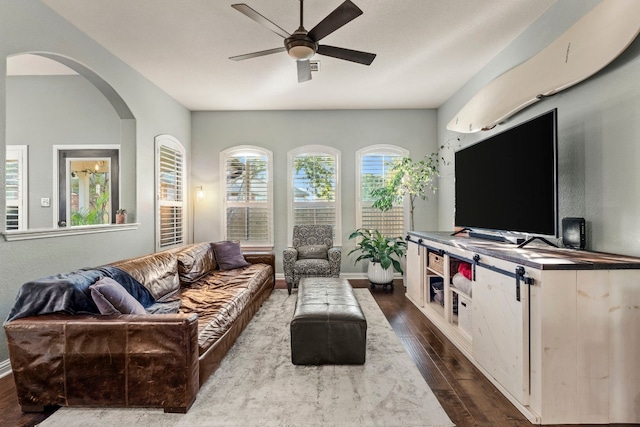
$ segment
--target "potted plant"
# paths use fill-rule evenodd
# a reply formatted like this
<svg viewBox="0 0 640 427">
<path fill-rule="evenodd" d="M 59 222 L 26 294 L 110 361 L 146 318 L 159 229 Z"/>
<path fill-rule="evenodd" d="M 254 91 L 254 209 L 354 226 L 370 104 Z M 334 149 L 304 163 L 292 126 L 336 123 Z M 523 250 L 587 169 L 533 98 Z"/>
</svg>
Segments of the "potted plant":
<svg viewBox="0 0 640 427">
<path fill-rule="evenodd" d="M 127 219 L 127 213 L 126 209 L 117 209 L 116 214 L 116 224 L 125 224 Z"/>
<path fill-rule="evenodd" d="M 390 210 L 393 206 L 403 202 L 406 195 L 409 202 L 410 223 L 408 230 L 415 230 L 414 215 L 416 199 L 427 200 L 428 194 L 436 191 L 435 180 L 439 175 L 440 159 L 438 153 L 433 153 L 416 162 L 409 157 L 405 157 L 398 160 L 392 166 L 390 176 L 382 186 L 372 190 L 370 195 L 374 201 L 372 207 L 377 208 L 384 212 Z M 403 256 L 400 262 L 405 265 L 406 261 Z"/>
<path fill-rule="evenodd" d="M 391 176 L 384 185 L 371 191 L 370 194 L 374 201 L 372 207 L 377 208 L 384 212 L 390 210 L 395 204 L 402 203 L 405 196 L 408 196 L 410 204 L 410 226 L 409 230 L 415 230 L 414 217 L 415 203 L 417 199 L 427 200 L 428 194 L 436 191 L 435 180 L 439 175 L 439 167 L 440 159 L 437 153 L 432 154 L 417 162 L 408 157 L 405 157 L 395 162 L 391 170 Z"/>
<path fill-rule="evenodd" d="M 403 257 L 406 251 L 407 244 L 402 237 L 385 237 L 377 230 L 371 230 L 360 228 L 353 232 L 348 239 L 359 238 L 355 248 L 349 252 L 348 256 L 357 251 L 361 252 L 354 262 L 355 265 L 360 261 L 366 259 L 370 260 L 368 268 L 368 278 L 372 284 L 387 284 L 392 282 L 393 278 L 394 270 L 403 273 L 399 260 Z"/>
</svg>

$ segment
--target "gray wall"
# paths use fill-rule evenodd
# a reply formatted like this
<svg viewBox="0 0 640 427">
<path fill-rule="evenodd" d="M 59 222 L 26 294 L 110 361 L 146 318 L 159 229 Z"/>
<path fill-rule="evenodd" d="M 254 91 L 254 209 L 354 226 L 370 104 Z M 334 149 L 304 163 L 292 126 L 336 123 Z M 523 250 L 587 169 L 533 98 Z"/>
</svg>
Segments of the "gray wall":
<svg viewBox="0 0 640 427">
<path fill-rule="evenodd" d="M 192 117 L 192 174 L 194 186 L 203 185 L 207 195 L 204 200 L 198 201 L 195 223 L 195 241 L 218 240 L 222 239 L 221 220 L 222 213 L 219 174 L 219 153 L 227 148 L 239 145 L 256 145 L 272 151 L 274 164 L 275 246 L 278 272 L 282 272 L 281 258 L 283 249 L 287 247 L 287 153 L 294 148 L 311 144 L 319 144 L 333 147 L 341 151 L 342 231 L 343 249 L 342 272 L 363 272 L 366 263 L 353 264 L 355 257 L 345 256 L 354 246 L 354 241 L 348 240 L 348 236 L 355 228 L 355 152 L 366 146 L 376 144 L 392 144 L 408 149 L 415 160 L 437 151 L 436 115 L 434 110 L 341 110 L 337 111 L 266 111 L 244 112 L 193 112 Z M 431 201 L 420 202 L 415 214 L 416 228 L 423 230 L 434 229 L 437 225 L 437 205 L 435 195 Z"/>
<path fill-rule="evenodd" d="M 154 252 L 154 137 L 159 134 L 171 134 L 180 140 L 189 152 L 191 147 L 190 112 L 172 99 L 154 85 L 38 1 L 0 0 L 0 79 L 0 164 L 4 165 L 4 153 L 6 125 L 6 71 L 4 58 L 10 55 L 29 52 L 51 52 L 72 58 L 96 72 L 120 94 L 136 118 L 136 133 L 137 141 L 135 149 L 136 181 L 122 184 L 136 187 L 137 196 L 136 219 L 141 224 L 137 230 L 12 242 L 0 241 L 0 319 L 6 318 L 22 283 L 38 277 L 70 271 L 82 267 L 99 265 L 123 258 Z M 9 358 L 3 331 L 0 340 L 0 361 Z M 4 173 L 0 173 L 0 187 L 4 187 Z M 0 209 L 4 212 L 4 198 L 0 199 Z M 128 162 L 135 159 L 121 159 Z"/>
<path fill-rule="evenodd" d="M 640 39 L 636 40 L 624 53 L 602 71 L 581 83 L 552 97 L 545 99 L 522 111 L 491 131 L 468 135 L 457 134 L 446 130 L 446 124 L 475 93 L 497 76 L 524 61 L 548 45 L 598 2 L 579 0 L 564 0 L 556 3 L 534 24 L 501 53 L 438 110 L 438 136 L 440 144 L 448 144 L 443 154 L 452 161 L 455 149 L 465 146 L 554 108 L 558 108 L 559 168 L 559 196 L 560 218 L 570 216 L 584 217 L 587 222 L 587 243 L 589 249 L 631 255 L 640 255 L 640 151 Z M 440 180 L 439 205 L 439 229 L 451 231 L 454 221 L 454 196 L 453 163 Z M 522 164 L 524 168 L 535 165 Z"/>
<path fill-rule="evenodd" d="M 80 75 L 66 75 L 62 76 L 15 76 L 7 77 L 6 108 L 6 145 L 28 145 L 28 156 L 29 176 L 28 181 L 29 207 L 28 224 L 30 229 L 52 227 L 55 207 L 40 207 L 40 198 L 47 197 L 53 199 L 53 145 L 104 144 L 120 144 L 120 132 L 121 120 L 109 102 L 96 87 Z M 131 194 L 136 190 L 125 187 L 125 192 Z M 125 203 L 121 196 L 121 202 L 124 208 Z"/>
</svg>

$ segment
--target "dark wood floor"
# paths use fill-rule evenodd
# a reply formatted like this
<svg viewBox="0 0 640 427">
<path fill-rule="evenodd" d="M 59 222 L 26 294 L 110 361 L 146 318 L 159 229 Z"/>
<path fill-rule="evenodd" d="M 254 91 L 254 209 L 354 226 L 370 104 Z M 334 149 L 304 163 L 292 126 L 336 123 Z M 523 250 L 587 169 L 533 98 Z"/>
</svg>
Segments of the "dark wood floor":
<svg viewBox="0 0 640 427">
<path fill-rule="evenodd" d="M 413 359 L 422 375 L 453 422 L 458 426 L 488 426 L 492 427 L 511 426 L 532 426 L 527 420 L 466 358 L 455 346 L 438 331 L 404 295 L 404 289 L 401 282 L 397 282 L 394 290 L 384 290 L 379 286 L 371 292 L 409 354 Z M 17 402 L 13 377 L 10 375 L 0 379 L 0 426 L 32 426 L 47 418 L 54 410 L 44 414 L 23 414 Z M 364 280 L 352 280 L 353 287 L 367 287 L 369 283 Z M 278 282 L 277 288 L 286 288 L 285 284 Z"/>
<path fill-rule="evenodd" d="M 437 330 L 433 324 L 410 302 L 405 298 L 403 285 L 399 283 L 392 292 L 378 287 L 372 290 L 372 294 L 424 378 L 453 422 L 458 426 L 533 426 L 484 376 L 483 376 L 455 346 Z M 353 281 L 354 286 L 366 286 L 367 281 Z"/>
</svg>

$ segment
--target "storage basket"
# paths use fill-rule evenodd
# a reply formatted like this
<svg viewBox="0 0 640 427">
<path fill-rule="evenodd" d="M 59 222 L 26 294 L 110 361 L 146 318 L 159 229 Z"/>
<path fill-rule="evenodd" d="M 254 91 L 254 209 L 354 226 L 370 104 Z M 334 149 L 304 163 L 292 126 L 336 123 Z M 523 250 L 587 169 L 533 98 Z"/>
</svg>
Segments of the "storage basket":
<svg viewBox="0 0 640 427">
<path fill-rule="evenodd" d="M 431 288 L 430 293 L 430 297 L 429 302 L 434 302 L 440 304 L 442 307 L 444 304 L 444 284 L 442 280 L 432 280 L 430 286 Z"/>
<path fill-rule="evenodd" d="M 428 267 L 432 270 L 444 276 L 444 256 L 434 252 L 429 252 L 428 259 Z"/>
</svg>

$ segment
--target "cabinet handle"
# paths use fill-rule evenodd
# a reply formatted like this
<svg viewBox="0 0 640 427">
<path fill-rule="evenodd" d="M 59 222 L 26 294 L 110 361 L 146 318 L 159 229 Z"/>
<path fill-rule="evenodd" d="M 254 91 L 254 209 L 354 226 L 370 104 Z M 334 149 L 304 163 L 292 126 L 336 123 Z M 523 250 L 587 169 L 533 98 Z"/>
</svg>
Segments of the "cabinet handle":
<svg viewBox="0 0 640 427">
<path fill-rule="evenodd" d="M 473 281 L 476 281 L 476 266 L 478 263 L 480 259 L 480 258 L 479 254 L 474 254 L 473 258 L 472 271 Z"/>
<path fill-rule="evenodd" d="M 517 301 L 521 301 L 520 286 L 520 279 L 523 275 L 525 270 L 521 267 L 517 267 L 515 276 L 516 280 L 516 299 Z"/>
<path fill-rule="evenodd" d="M 525 277 L 525 271 L 524 267 L 520 266 L 519 266 L 515 268 L 516 290 L 516 297 L 517 301 L 521 300 L 520 290 L 521 286 L 520 285 L 520 281 L 522 281 L 526 284 L 528 285 L 532 285 L 533 283 L 533 279 L 529 277 Z"/>
</svg>

